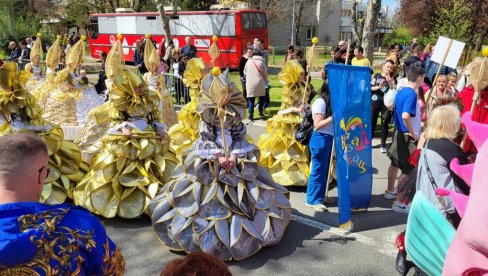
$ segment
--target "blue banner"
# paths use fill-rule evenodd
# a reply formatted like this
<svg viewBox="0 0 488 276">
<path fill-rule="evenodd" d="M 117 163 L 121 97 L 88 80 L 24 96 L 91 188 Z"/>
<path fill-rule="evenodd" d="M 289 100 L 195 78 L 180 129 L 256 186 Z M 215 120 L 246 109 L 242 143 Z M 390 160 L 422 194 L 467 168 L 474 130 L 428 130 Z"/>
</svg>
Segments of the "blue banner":
<svg viewBox="0 0 488 276">
<path fill-rule="evenodd" d="M 336 153 L 339 202 L 339 221 L 341 225 L 348 222 L 351 217 L 351 208 L 368 208 L 371 199 L 372 183 L 372 148 L 371 141 L 372 137 L 371 124 L 371 91 L 370 87 L 371 73 L 369 67 L 343 65 L 335 64 L 327 64 L 327 72 L 333 116 L 335 149 Z"/>
</svg>

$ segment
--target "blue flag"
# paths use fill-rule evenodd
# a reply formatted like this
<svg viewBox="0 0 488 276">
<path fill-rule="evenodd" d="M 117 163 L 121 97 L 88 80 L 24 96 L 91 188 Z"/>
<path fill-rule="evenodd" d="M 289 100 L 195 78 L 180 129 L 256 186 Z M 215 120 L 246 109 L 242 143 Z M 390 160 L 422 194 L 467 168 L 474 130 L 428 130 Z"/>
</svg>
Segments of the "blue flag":
<svg viewBox="0 0 488 276">
<path fill-rule="evenodd" d="M 371 108 L 371 91 L 370 87 L 371 75 L 369 67 L 328 64 L 327 71 L 333 117 L 335 146 L 337 165 L 337 174 L 339 198 L 339 224 L 348 223 L 351 217 L 351 208 L 367 208 L 371 199 L 372 181 Z"/>
</svg>

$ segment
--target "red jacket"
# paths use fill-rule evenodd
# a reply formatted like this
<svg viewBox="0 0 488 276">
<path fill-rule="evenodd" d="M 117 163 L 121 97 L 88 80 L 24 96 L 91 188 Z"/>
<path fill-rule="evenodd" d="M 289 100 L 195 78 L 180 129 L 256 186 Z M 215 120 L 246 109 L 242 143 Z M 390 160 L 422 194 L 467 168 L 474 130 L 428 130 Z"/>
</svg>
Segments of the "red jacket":
<svg viewBox="0 0 488 276">
<path fill-rule="evenodd" d="M 473 121 L 479 122 L 484 124 L 488 124 L 488 89 L 480 92 L 480 100 L 479 104 L 475 108 L 472 117 Z M 475 90 L 473 86 L 467 86 L 457 95 L 462 101 L 464 106 L 463 113 L 470 111 Z M 463 150 L 469 153 L 476 153 L 477 151 L 474 145 L 470 139 L 468 135 L 465 144 Z"/>
<path fill-rule="evenodd" d="M 164 40 L 158 44 L 158 46 L 157 53 L 160 58 L 160 60 L 162 60 L 164 56 L 166 51 L 165 50 L 165 45 Z"/>
</svg>

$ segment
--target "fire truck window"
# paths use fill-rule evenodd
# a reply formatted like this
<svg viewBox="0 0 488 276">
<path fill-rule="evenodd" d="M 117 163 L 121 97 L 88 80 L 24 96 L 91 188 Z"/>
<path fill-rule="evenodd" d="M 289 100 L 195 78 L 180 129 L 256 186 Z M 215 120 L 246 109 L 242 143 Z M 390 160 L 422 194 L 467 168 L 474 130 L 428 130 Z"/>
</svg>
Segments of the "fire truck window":
<svg viewBox="0 0 488 276">
<path fill-rule="evenodd" d="M 90 31 L 92 39 L 97 39 L 99 33 L 98 22 L 98 18 L 94 17 L 95 18 L 90 18 Z"/>
<path fill-rule="evenodd" d="M 149 20 L 156 20 L 156 16 L 147 16 L 146 19 Z"/>
<path fill-rule="evenodd" d="M 265 14 L 261 13 L 243 13 L 241 17 L 242 27 L 244 29 L 261 29 L 266 28 L 266 18 Z"/>
</svg>

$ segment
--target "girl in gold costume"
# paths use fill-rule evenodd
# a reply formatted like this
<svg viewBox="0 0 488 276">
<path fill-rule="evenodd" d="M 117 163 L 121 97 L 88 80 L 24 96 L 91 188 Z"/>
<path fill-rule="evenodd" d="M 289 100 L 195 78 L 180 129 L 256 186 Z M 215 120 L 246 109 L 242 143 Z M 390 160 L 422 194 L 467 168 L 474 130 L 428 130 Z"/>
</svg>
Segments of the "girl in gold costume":
<svg viewBox="0 0 488 276">
<path fill-rule="evenodd" d="M 191 98 L 190 102 L 183 106 L 178 113 L 178 123 L 170 128 L 168 133 L 171 139 L 171 146 L 177 155 L 177 156 L 181 156 L 186 149 L 188 149 L 199 136 L 198 130 L 200 121 L 200 116 L 197 111 L 198 100 L 200 92 L 200 86 L 204 76 L 209 71 L 201 58 L 192 58 L 188 63 L 183 76 L 183 83 L 189 87 L 190 98 Z"/>
<path fill-rule="evenodd" d="M 29 92 L 33 90 L 39 86 L 45 79 L 45 72 L 41 66 L 42 54 L 43 53 L 42 48 L 41 35 L 39 32 L 36 37 L 36 41 L 34 43 L 30 53 L 30 58 L 31 62 L 25 65 L 25 71 L 31 74 L 30 79 L 26 82 L 25 86 Z"/>
<path fill-rule="evenodd" d="M 215 68 L 203 80 L 198 104 L 196 109 L 201 118 L 199 126 L 199 137 L 183 155 L 182 163 L 177 167 L 172 180 L 163 186 L 149 206 L 148 212 L 152 219 L 153 228 L 161 242 L 172 250 L 190 252 L 203 251 L 225 260 L 240 260 L 250 257 L 265 246 L 276 244 L 280 241 L 291 217 L 291 206 L 286 196 L 287 190 L 274 182 L 268 172 L 258 164 L 260 152 L 258 148 L 246 140 L 246 128 L 242 121 L 245 116 L 246 101 L 241 93 L 231 81 L 227 73 L 220 74 L 220 68 Z"/>
<path fill-rule="evenodd" d="M 281 110 L 274 116 L 267 121 L 267 133 L 259 137 L 258 142 L 258 146 L 262 152 L 260 164 L 268 168 L 275 181 L 285 186 L 295 185 L 300 186 L 306 186 L 309 174 L 308 151 L 307 147 L 298 142 L 295 138 L 295 133 L 303 118 L 302 114 L 304 110 L 306 102 L 310 94 L 310 90 L 306 89 L 304 84 L 305 78 L 305 73 L 303 67 L 295 60 L 291 60 L 286 63 L 282 72 L 277 76 L 283 85 L 283 90 Z"/>
<path fill-rule="evenodd" d="M 90 110 L 104 103 L 104 101 L 97 93 L 93 86 L 87 86 L 84 91 L 80 83 L 80 78 L 76 73 L 77 69 L 81 64 L 85 55 L 84 44 L 85 36 L 81 36 L 83 37 L 69 49 L 66 58 L 66 68 L 58 72 L 55 81 L 57 88 L 48 97 L 45 105 L 44 116 L 47 120 L 62 126 L 83 126 Z"/>
<path fill-rule="evenodd" d="M 81 155 L 78 147 L 74 144 L 67 141 L 63 141 L 63 132 L 61 128 L 44 120 L 41 115 L 41 109 L 36 103 L 35 98 L 24 88 L 22 83 L 27 80 L 28 76 L 25 71 L 17 72 L 17 65 L 14 63 L 6 63 L 0 69 L 0 135 L 5 135 L 14 132 L 34 132 L 43 138 L 47 144 L 49 157 L 49 173 L 47 177 L 41 197 L 41 202 L 52 204 L 56 204 L 63 203 L 68 197 L 72 198 L 75 184 L 79 182 L 84 174 L 80 167 L 84 165 L 83 169 L 87 170 L 86 166 L 81 163 Z"/>
<path fill-rule="evenodd" d="M 165 84 L 166 80 L 165 76 L 159 72 L 160 59 L 158 55 L 155 47 L 150 38 L 150 34 L 146 34 L 146 41 L 144 53 L 144 63 L 148 71 L 143 76 L 144 80 L 148 86 L 149 90 L 156 92 L 160 97 L 161 111 L 162 119 L 167 125 L 169 127 L 177 123 L 178 121 L 176 113 L 174 109 L 172 96 L 169 94 Z"/>
<path fill-rule="evenodd" d="M 136 218 L 144 213 L 150 201 L 154 197 L 161 186 L 169 180 L 178 162 L 175 155 L 169 148 L 169 144 L 166 133 L 166 125 L 161 123 L 158 107 L 160 97 L 153 91 L 146 89 L 144 81 L 138 73 L 123 69 L 123 55 L 119 39 L 110 52 L 107 57 L 106 71 L 108 76 L 112 75 L 112 82 L 109 88 L 108 116 L 110 120 L 110 127 L 102 143 L 102 152 L 93 157 L 90 171 L 78 185 L 75 192 L 75 202 L 94 213 L 110 218 L 117 215 L 124 218 Z"/>
<path fill-rule="evenodd" d="M 48 96 L 56 89 L 56 85 L 55 81 L 56 77 L 56 69 L 59 63 L 60 59 L 60 54 L 61 50 L 60 47 L 60 43 L 61 36 L 57 34 L 57 38 L 47 52 L 45 61 L 47 69 L 46 70 L 46 78 L 41 84 L 31 91 L 32 95 L 36 98 L 38 104 L 41 108 L 45 107 L 45 103 Z M 40 38 L 37 39 L 40 40 Z"/>
</svg>

